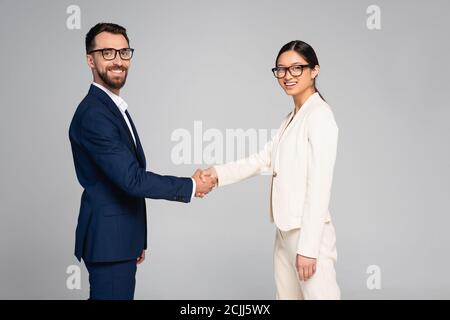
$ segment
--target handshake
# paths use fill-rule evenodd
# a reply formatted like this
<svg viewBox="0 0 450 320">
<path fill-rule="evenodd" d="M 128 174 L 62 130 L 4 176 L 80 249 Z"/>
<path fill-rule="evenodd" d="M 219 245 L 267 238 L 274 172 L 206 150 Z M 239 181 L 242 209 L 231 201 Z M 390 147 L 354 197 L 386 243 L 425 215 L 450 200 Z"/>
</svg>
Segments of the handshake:
<svg viewBox="0 0 450 320">
<path fill-rule="evenodd" d="M 209 168 L 205 170 L 197 169 L 192 177 L 195 181 L 196 183 L 196 187 L 195 196 L 201 198 L 202 198 L 211 191 L 216 186 L 218 182 L 218 178 L 216 170 L 212 167 Z"/>
</svg>

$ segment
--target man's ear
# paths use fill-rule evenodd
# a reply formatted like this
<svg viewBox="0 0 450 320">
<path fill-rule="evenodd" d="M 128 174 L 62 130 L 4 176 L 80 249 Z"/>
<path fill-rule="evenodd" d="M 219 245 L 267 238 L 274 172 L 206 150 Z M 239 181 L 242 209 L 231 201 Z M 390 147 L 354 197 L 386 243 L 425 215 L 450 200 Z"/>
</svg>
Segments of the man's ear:
<svg viewBox="0 0 450 320">
<path fill-rule="evenodd" d="M 320 67 L 321 66 L 317 65 L 312 69 L 311 74 L 311 76 L 313 80 L 317 77 L 320 72 Z"/>
<path fill-rule="evenodd" d="M 93 61 L 93 56 L 89 54 L 86 57 L 88 66 L 92 69 L 96 68 L 95 67 L 94 60 Z"/>
</svg>

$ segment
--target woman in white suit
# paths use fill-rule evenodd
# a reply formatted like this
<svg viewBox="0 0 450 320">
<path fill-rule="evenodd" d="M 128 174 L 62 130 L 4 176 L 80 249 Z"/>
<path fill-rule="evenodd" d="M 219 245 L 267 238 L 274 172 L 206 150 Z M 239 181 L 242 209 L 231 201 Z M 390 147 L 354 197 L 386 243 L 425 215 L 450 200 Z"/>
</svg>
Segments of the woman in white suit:
<svg viewBox="0 0 450 320">
<path fill-rule="evenodd" d="M 340 299 L 340 290 L 336 281 L 335 264 L 337 259 L 335 230 L 328 210 L 337 148 L 338 130 L 332 110 L 317 91 L 315 82 L 320 70 L 318 59 L 312 47 L 303 41 L 292 41 L 282 47 L 277 57 L 275 66 L 272 70 L 280 85 L 288 95 L 293 96 L 294 110 L 285 117 L 275 137 L 259 152 L 247 158 L 209 168 L 202 174 L 213 176 L 219 187 L 238 182 L 268 170 L 272 173 L 270 199 L 270 218 L 277 226 L 274 254 L 274 268 L 277 299 Z"/>
</svg>

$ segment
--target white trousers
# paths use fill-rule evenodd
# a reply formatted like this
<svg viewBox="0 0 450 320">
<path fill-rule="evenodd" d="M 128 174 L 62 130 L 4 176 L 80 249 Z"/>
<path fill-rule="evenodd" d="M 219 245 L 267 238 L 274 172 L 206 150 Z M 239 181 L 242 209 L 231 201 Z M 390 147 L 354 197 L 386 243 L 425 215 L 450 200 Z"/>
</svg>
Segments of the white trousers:
<svg viewBox="0 0 450 320">
<path fill-rule="evenodd" d="M 336 280 L 335 264 L 337 260 L 336 241 L 335 229 L 331 221 L 324 224 L 323 236 L 319 254 L 316 264 L 316 271 L 312 277 L 306 281 L 300 281 L 296 269 L 296 265 L 297 245 L 301 229 L 295 229 L 288 231 L 282 231 L 277 228 L 276 233 L 274 256 L 274 272 L 276 288 L 276 299 L 318 299 L 322 300 L 329 299 L 340 299 L 340 290 Z"/>
</svg>

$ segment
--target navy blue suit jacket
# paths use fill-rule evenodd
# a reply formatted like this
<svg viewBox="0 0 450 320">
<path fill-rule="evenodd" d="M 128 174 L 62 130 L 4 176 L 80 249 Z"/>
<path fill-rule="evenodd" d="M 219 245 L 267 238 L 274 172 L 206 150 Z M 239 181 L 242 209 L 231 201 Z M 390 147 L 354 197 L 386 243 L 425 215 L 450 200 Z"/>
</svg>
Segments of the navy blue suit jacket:
<svg viewBox="0 0 450 320">
<path fill-rule="evenodd" d="M 69 135 L 77 178 L 84 189 L 81 198 L 81 203 L 76 231 L 75 254 L 78 259 L 93 262 L 101 262 L 122 261 L 137 258 L 147 246 L 147 231 L 145 198 L 162 199 L 189 203 L 191 199 L 193 184 L 191 178 L 183 178 L 159 175 L 146 170 L 146 159 L 137 133 L 133 123 L 131 123 L 136 140 L 136 146 L 126 123 L 119 109 L 107 94 L 98 87 L 91 85 L 89 92 L 79 105 L 70 124 Z"/>
</svg>

